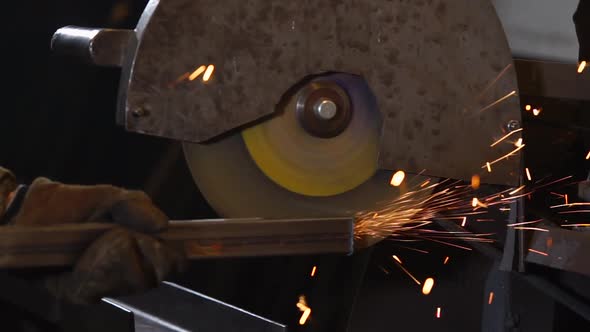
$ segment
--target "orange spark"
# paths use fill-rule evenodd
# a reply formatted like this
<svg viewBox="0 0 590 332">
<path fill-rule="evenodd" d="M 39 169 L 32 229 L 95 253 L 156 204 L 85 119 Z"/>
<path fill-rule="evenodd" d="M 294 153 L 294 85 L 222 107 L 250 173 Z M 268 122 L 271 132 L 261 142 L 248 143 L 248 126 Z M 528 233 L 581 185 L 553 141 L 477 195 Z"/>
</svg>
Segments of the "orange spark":
<svg viewBox="0 0 590 332">
<path fill-rule="evenodd" d="M 443 263 L 445 266 L 447 264 L 449 260 L 449 256 L 446 256 Z"/>
<path fill-rule="evenodd" d="M 520 226 L 530 224 L 537 223 L 543 220 L 544 219 L 537 219 L 537 220 L 522 222 L 510 224 L 506 225 L 509 227 L 516 226 Z"/>
<path fill-rule="evenodd" d="M 454 247 L 462 249 L 467 251 L 471 251 L 474 249 L 467 247 L 463 246 L 452 243 L 434 239 L 435 238 L 428 237 L 424 237 L 424 238 L 429 240 L 430 241 L 439 243 Z"/>
<path fill-rule="evenodd" d="M 400 264 L 396 265 L 399 266 L 413 281 L 419 285 L 421 285 L 420 281 L 415 278 L 409 271 Z"/>
<path fill-rule="evenodd" d="M 432 278 L 427 278 L 425 281 L 422 289 L 422 293 L 425 295 L 429 295 L 434 285 L 434 279 Z"/>
<path fill-rule="evenodd" d="M 195 71 L 188 76 L 189 80 L 192 81 L 194 80 L 206 70 L 207 68 L 207 67 L 203 65 L 199 67 L 198 67 Z"/>
<path fill-rule="evenodd" d="M 513 144 L 517 147 L 519 147 L 523 145 L 523 141 L 522 138 L 518 138 L 518 140 Z"/>
<path fill-rule="evenodd" d="M 303 312 L 304 311 L 308 308 L 304 294 L 299 296 L 299 300 L 296 304 L 297 308 L 299 308 L 299 310 Z"/>
<path fill-rule="evenodd" d="M 532 107 L 532 106 L 527 104 L 525 107 L 526 112 L 527 111 L 530 111 Z"/>
<path fill-rule="evenodd" d="M 486 167 L 488 172 L 490 173 L 492 172 L 491 165 L 489 162 L 486 162 Z"/>
<path fill-rule="evenodd" d="M 519 192 L 520 191 L 525 188 L 525 185 L 523 185 L 519 187 L 510 192 L 509 191 L 509 195 L 514 195 L 514 194 Z"/>
<path fill-rule="evenodd" d="M 568 201 L 568 196 L 566 193 L 564 196 L 565 204 L 566 204 L 570 203 Z"/>
<path fill-rule="evenodd" d="M 548 256 L 548 253 L 547 253 L 533 249 L 530 249 L 529 247 L 528 251 L 534 253 L 539 254 L 544 256 Z"/>
<path fill-rule="evenodd" d="M 430 183 L 430 180 L 427 180 L 423 182 L 420 186 L 422 188 L 423 188 Z"/>
<path fill-rule="evenodd" d="M 581 61 L 579 64 L 577 71 L 580 75 L 584 70 L 585 68 L 587 63 L 585 62 L 587 61 Z"/>
<path fill-rule="evenodd" d="M 534 108 L 532 112 L 534 116 L 538 116 L 541 112 L 541 108 Z"/>
<path fill-rule="evenodd" d="M 482 112 L 498 104 L 512 96 L 516 95 L 516 91 L 513 91 L 495 101 L 487 106 L 479 110 Z"/>
<path fill-rule="evenodd" d="M 314 277 L 316 273 L 317 267 L 315 266 L 313 266 L 311 273 L 311 277 Z"/>
<path fill-rule="evenodd" d="M 463 220 L 461 224 L 462 227 L 465 227 L 467 221 L 467 217 L 463 217 Z"/>
<path fill-rule="evenodd" d="M 188 78 L 189 78 L 190 73 L 188 72 L 185 73 L 177 78 L 172 84 L 169 85 L 172 87 L 174 87 L 174 85 L 178 84 L 184 80 Z"/>
<path fill-rule="evenodd" d="M 549 236 L 546 240 L 546 245 L 549 249 L 550 248 L 553 246 L 553 240 L 551 236 Z"/>
<path fill-rule="evenodd" d="M 485 165 L 480 168 L 483 168 L 488 167 L 488 170 L 490 170 L 489 165 L 490 165 L 494 164 L 515 154 L 519 151 L 525 147 L 525 144 L 522 144 L 514 150 L 503 156 L 491 162 L 487 162 L 486 165 Z"/>
<path fill-rule="evenodd" d="M 528 180 L 531 181 L 532 181 L 532 177 L 530 172 L 528 168 L 525 168 L 526 175 Z"/>
<path fill-rule="evenodd" d="M 429 254 L 429 251 L 424 250 L 416 248 L 409 247 L 400 245 L 399 244 L 396 246 L 406 249 L 418 252 L 424 254 Z"/>
<path fill-rule="evenodd" d="M 524 194 L 508 197 L 501 198 L 500 200 L 503 201 L 511 201 L 518 198 L 524 197 L 528 197 L 530 200 L 531 196 L 530 193 L 524 193 Z"/>
<path fill-rule="evenodd" d="M 478 189 L 480 186 L 480 179 L 479 175 L 473 175 L 471 179 L 471 187 L 474 189 Z"/>
<path fill-rule="evenodd" d="M 394 260 L 396 260 L 399 264 L 403 264 L 401 260 L 398 256 L 394 255 L 392 256 Z"/>
<path fill-rule="evenodd" d="M 441 316 L 441 307 L 437 307 L 436 312 L 436 318 L 440 318 Z"/>
<path fill-rule="evenodd" d="M 211 64 L 212 65 L 208 65 L 205 72 L 203 76 L 203 81 L 206 82 L 210 79 L 214 71 L 215 67 L 215 66 Z"/>
<path fill-rule="evenodd" d="M 296 305 L 299 310 L 303 312 L 299 322 L 300 325 L 304 325 L 309 317 L 311 313 L 311 309 L 307 304 L 304 295 L 301 295 L 297 304 Z"/>
<path fill-rule="evenodd" d="M 505 75 L 512 66 L 512 64 L 510 63 L 498 74 L 494 80 L 490 82 L 486 88 L 481 92 L 477 99 L 479 100 L 482 97 L 487 93 L 487 91 L 495 85 L 501 77 Z"/>
<path fill-rule="evenodd" d="M 483 203 L 476 197 L 475 196 L 472 200 L 472 204 L 471 202 L 472 207 L 476 207 L 479 206 L 485 208 L 487 208 L 487 205 Z"/>
<path fill-rule="evenodd" d="M 563 211 L 557 212 L 560 214 L 569 214 L 586 213 L 590 213 L 590 210 L 577 210 L 573 211 Z"/>
<path fill-rule="evenodd" d="M 590 224 L 586 223 L 581 223 L 579 224 L 571 224 L 561 225 L 564 227 L 590 227 Z"/>
<path fill-rule="evenodd" d="M 404 171 L 400 170 L 399 169 L 392 177 L 390 183 L 393 186 L 400 186 L 403 181 L 405 177 L 405 175 Z"/>
<path fill-rule="evenodd" d="M 301 325 L 304 325 L 309 317 L 311 313 L 311 308 L 307 308 L 303 313 L 299 321 L 300 326 Z"/>
<path fill-rule="evenodd" d="M 576 203 L 563 204 L 551 206 L 549 207 L 552 208 L 565 207 L 580 206 L 586 206 L 590 205 L 590 203 L 582 202 L 578 202 Z"/>
<path fill-rule="evenodd" d="M 523 128 L 518 128 L 520 129 L 516 129 L 510 132 L 499 139 L 489 146 L 492 147 L 493 147 L 506 139 L 515 133 L 519 132 L 523 130 Z"/>
<path fill-rule="evenodd" d="M 527 227 L 517 226 L 519 227 L 514 227 L 514 229 L 525 230 L 531 230 L 538 231 L 549 232 L 549 230 L 541 228 L 535 227 Z"/>
<path fill-rule="evenodd" d="M 488 304 L 490 304 L 491 305 L 493 301 L 494 295 L 494 293 L 492 292 L 489 293 Z"/>
<path fill-rule="evenodd" d="M 561 178 L 557 180 L 552 181 L 548 183 L 547 183 L 535 188 L 537 190 L 539 190 L 541 188 L 547 187 L 556 183 L 561 182 L 565 180 L 569 179 L 573 177 L 571 174 L 570 176 L 568 176 Z"/>
<path fill-rule="evenodd" d="M 590 159 L 590 152 L 589 150 L 588 154 L 587 154 L 585 159 L 587 160 Z"/>
</svg>

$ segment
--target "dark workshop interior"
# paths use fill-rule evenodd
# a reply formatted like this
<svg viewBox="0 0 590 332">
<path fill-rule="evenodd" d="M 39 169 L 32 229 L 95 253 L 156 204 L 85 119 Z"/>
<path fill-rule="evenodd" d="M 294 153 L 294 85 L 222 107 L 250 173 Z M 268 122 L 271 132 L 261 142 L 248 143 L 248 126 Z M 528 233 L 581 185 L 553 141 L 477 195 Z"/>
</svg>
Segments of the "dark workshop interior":
<svg viewBox="0 0 590 332">
<path fill-rule="evenodd" d="M 15 268 L 0 264 L 0 331 L 287 331 L 291 332 L 432 331 L 530 331 L 541 332 L 586 331 L 590 329 L 590 211 L 584 211 L 590 196 L 590 71 L 580 66 L 585 57 L 590 59 L 590 5 L 587 0 L 567 0 L 554 16 L 555 24 L 570 32 L 568 39 L 558 34 L 552 50 L 527 53 L 522 50 L 536 35 L 523 33 L 529 40 L 517 45 L 511 33 L 520 29 L 503 18 L 524 21 L 504 14 L 510 11 L 510 1 L 476 0 L 484 5 L 462 5 L 465 0 L 396 1 L 340 0 L 317 2 L 335 8 L 330 19 L 341 33 L 360 38 L 360 31 L 344 23 L 353 16 L 381 19 L 379 10 L 391 10 L 396 18 L 387 24 L 405 29 L 402 9 L 417 5 L 424 16 L 443 12 L 443 22 L 460 16 L 447 11 L 460 10 L 465 17 L 486 17 L 497 12 L 501 19 L 489 26 L 504 24 L 512 50 L 499 50 L 494 56 L 513 56 L 515 60 L 505 75 L 518 80 L 518 93 L 508 97 L 520 119 L 514 127 L 503 126 L 503 134 L 514 130 L 527 147 L 492 167 L 513 181 L 494 180 L 482 166 L 480 197 L 490 197 L 500 192 L 494 203 L 472 209 L 486 212 L 458 222 L 435 221 L 424 228 L 446 235 L 429 242 L 428 234 L 390 237 L 371 246 L 358 246 L 348 254 L 324 251 L 245 257 L 210 257 L 188 261 L 182 273 L 172 275 L 162 287 L 82 305 L 54 298 L 40 286 L 45 277 L 68 271 L 70 267 L 54 266 Z M 6 3 L 3 63 L 2 116 L 0 122 L 0 166 L 13 171 L 19 184 L 30 184 L 39 176 L 65 183 L 91 186 L 105 184 L 144 191 L 171 220 L 187 220 L 242 217 L 246 214 L 219 212 L 208 201 L 209 189 L 201 190 L 193 177 L 180 140 L 171 136 L 197 132 L 200 128 L 188 128 L 182 133 L 141 134 L 142 127 L 128 129 L 117 123 L 122 68 L 94 66 L 73 55 L 51 50 L 52 35 L 64 26 L 134 30 L 148 3 L 144 0 L 71 1 L 24 1 Z M 176 15 L 202 19 L 210 8 L 241 8 L 270 6 L 273 18 L 281 1 L 212 1 L 162 0 L 149 2 L 153 6 L 175 5 Z M 313 114 L 336 121 L 326 104 L 342 112 L 337 88 L 313 106 Z M 325 212 L 305 212 L 309 200 L 303 200 L 281 218 L 333 217 Z M 321 20 L 307 11 L 327 9 L 308 1 L 293 4 L 283 1 L 289 10 L 301 5 L 299 14 Z M 503 119 L 490 117 L 474 122 L 474 130 L 487 134 Z M 227 53 L 233 48 L 246 50 L 247 37 L 216 44 Z M 492 241 L 462 241 L 459 231 L 481 234 Z M 386 60 L 367 65 L 375 68 L 375 82 L 382 82 Z M 489 35 L 462 31 L 450 31 L 464 37 L 465 49 L 478 36 Z M 233 102 L 259 88 L 248 85 L 227 99 Z M 443 183 L 470 188 L 474 184 L 466 177 Z M 252 193 L 238 184 L 232 190 L 253 201 Z M 263 32 L 256 43 L 266 44 L 265 34 L 280 30 L 278 24 Z M 214 97 L 195 109 L 223 106 Z M 564 39 L 570 42 L 566 56 L 556 57 Z M 305 131 L 324 120 L 300 120 Z M 469 142 L 469 131 L 456 130 L 458 141 Z M 186 55 L 166 54 L 171 63 L 184 61 Z M 328 83 L 306 95 L 309 99 L 331 87 Z M 170 32 L 170 39 L 162 42 L 168 51 L 178 36 Z M 194 68 L 179 78 L 186 85 L 199 82 L 187 79 Z M 361 50 L 343 61 L 361 62 Z M 223 81 L 233 89 L 242 75 Z M 463 149 L 461 161 L 479 153 Z M 533 1 L 515 0 L 514 11 Z M 234 105 L 243 113 L 255 102 Z M 217 118 L 233 122 L 239 115 L 227 114 Z M 426 278 L 434 280 L 432 291 L 425 291 Z M 407 148 L 430 147 L 428 141 L 422 145 L 395 145 Z M 377 174 L 388 183 L 392 170 Z M 315 199 L 314 204 L 331 204 L 330 198 Z M 299 67 L 278 55 L 281 65 Z M 128 115 L 128 124 L 147 115 Z M 199 126 L 218 127 L 199 117 Z M 253 120 L 264 122 L 268 114 L 257 114 Z M 392 115 L 390 123 L 401 127 L 402 121 Z M 261 61 L 272 73 L 276 63 Z M 547 9 L 551 1 L 542 1 L 537 10 Z M 236 27 L 245 21 L 237 9 Z M 152 24 L 175 25 L 164 18 Z M 402 96 L 393 103 L 404 110 Z M 218 64 L 214 75 L 226 75 Z M 179 28 L 175 33 L 200 34 Z M 253 21 L 267 22 L 266 13 Z M 576 27 L 572 18 L 579 3 Z M 325 54 L 331 54 L 332 44 L 326 44 Z M 332 63 L 317 60 L 322 69 Z M 436 186 L 433 192 L 444 192 L 445 186 Z M 357 14 L 344 9 L 365 8 Z M 230 137 L 244 124 L 231 128 Z M 470 212 L 471 196 L 464 198 Z M 138 68 L 150 61 L 135 61 Z M 219 90 L 199 90 L 216 95 Z M 475 88 L 465 82 L 466 92 Z M 452 163 L 442 156 L 440 163 Z M 352 115 L 351 123 L 362 117 Z M 321 86 L 321 80 L 308 86 Z"/>
</svg>

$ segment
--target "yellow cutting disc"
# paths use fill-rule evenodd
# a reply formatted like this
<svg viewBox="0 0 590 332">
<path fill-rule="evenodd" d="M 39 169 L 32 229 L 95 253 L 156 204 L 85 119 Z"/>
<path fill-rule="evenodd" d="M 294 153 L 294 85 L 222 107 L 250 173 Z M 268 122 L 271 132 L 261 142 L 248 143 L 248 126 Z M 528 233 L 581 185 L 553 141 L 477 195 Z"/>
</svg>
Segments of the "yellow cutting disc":
<svg viewBox="0 0 590 332">
<path fill-rule="evenodd" d="M 327 77 L 342 85 L 349 95 L 352 114 L 348 126 L 338 135 L 328 138 L 318 138 L 299 128 L 297 122 L 293 117 L 293 100 L 287 100 L 286 108 L 275 117 L 242 132 L 236 132 L 208 144 L 184 143 L 185 156 L 195 182 L 211 206 L 223 217 L 254 217 L 275 218 L 352 216 L 361 211 L 370 211 L 377 209 L 400 196 L 400 187 L 390 186 L 392 171 L 376 170 L 379 117 L 371 95 L 360 78 L 340 74 Z M 419 183 L 426 178 L 421 176 L 413 176 L 413 183 Z M 292 98 L 297 98 L 297 92 Z"/>
<path fill-rule="evenodd" d="M 270 120 L 244 130 L 242 135 L 248 151 L 258 167 L 277 184 L 293 192 L 309 196 L 331 196 L 349 191 L 371 178 L 377 169 L 378 147 L 381 124 L 380 116 L 373 97 L 363 79 L 357 76 L 342 74 L 331 74 L 318 80 L 330 80 L 343 87 L 350 97 L 352 117 L 350 123 L 342 133 L 334 137 L 328 138 L 316 137 L 305 130 L 298 119 L 297 108 L 298 95 L 291 99 L 284 111 Z"/>
</svg>

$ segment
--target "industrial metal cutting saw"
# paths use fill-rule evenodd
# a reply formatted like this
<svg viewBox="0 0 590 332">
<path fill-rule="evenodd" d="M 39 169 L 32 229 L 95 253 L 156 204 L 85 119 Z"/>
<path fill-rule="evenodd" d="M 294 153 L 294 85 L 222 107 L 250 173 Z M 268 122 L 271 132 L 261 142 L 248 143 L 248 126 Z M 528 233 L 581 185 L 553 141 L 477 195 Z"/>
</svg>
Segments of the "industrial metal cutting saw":
<svg viewBox="0 0 590 332">
<path fill-rule="evenodd" d="M 477 174 L 483 184 L 518 186 L 521 181 L 520 159 L 512 143 L 490 146 L 509 133 L 512 141 L 521 138 L 521 118 L 514 58 L 494 6 L 487 0 L 364 0 L 270 1 L 150 0 L 134 30 L 67 26 L 56 31 L 51 44 L 54 53 L 81 58 L 95 65 L 121 68 L 116 119 L 127 131 L 182 141 L 186 162 L 200 191 L 223 220 L 175 222 L 162 238 L 183 243 L 190 256 L 239 256 L 353 251 L 354 221 L 358 213 L 374 211 L 408 191 L 407 185 L 392 185 L 392 175 L 400 170 L 417 183 L 441 179 L 470 180 Z M 74 261 L 76 252 L 110 225 L 84 225 L 59 229 L 66 244 L 60 243 L 60 255 L 50 253 L 28 264 L 22 259 L 5 260 L 6 265 L 57 265 Z M 8 245 L 30 240 L 30 230 L 13 229 L 2 237 Z M 383 238 L 376 238 L 364 243 L 372 244 Z"/>
<path fill-rule="evenodd" d="M 51 43 L 55 52 L 80 56 L 97 65 L 122 67 L 116 120 L 129 131 L 183 141 L 186 160 L 195 182 L 213 208 L 224 218 L 252 218 L 349 217 L 396 197 L 401 189 L 390 185 L 391 174 L 398 169 L 417 176 L 467 180 L 479 173 L 483 183 L 515 185 L 519 182 L 519 157 L 496 164 L 492 173 L 481 166 L 513 150 L 510 144 L 489 148 L 492 141 L 521 126 L 512 54 L 493 5 L 488 0 L 421 1 L 203 1 L 165 0 L 149 2 L 134 30 L 101 29 L 66 27 L 57 31 Z"/>
</svg>

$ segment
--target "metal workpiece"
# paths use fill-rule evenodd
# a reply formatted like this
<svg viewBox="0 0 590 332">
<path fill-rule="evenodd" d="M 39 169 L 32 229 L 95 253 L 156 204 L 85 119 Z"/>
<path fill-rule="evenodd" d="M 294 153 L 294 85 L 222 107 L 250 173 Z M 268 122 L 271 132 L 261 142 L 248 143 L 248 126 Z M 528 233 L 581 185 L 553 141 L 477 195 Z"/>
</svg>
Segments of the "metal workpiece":
<svg viewBox="0 0 590 332">
<path fill-rule="evenodd" d="M 502 27 L 493 7 L 488 0 L 390 2 L 386 1 L 321 0 L 306 3 L 258 0 L 246 2 L 238 0 L 222 1 L 152 0 L 148 4 L 135 30 L 138 42 L 124 61 L 121 83 L 118 120 L 130 131 L 192 142 L 204 142 L 274 114 L 276 106 L 288 99 L 290 89 L 316 75 L 337 72 L 359 75 L 365 79 L 377 100 L 377 107 L 383 117 L 378 160 L 380 168 L 418 173 L 424 170 L 426 175 L 467 180 L 483 165 L 511 151 L 509 143 L 491 149 L 490 144 L 506 134 L 506 122 L 520 119 L 516 81 L 511 54 Z M 495 165 L 493 172 L 481 172 L 483 183 L 516 185 L 519 166 L 517 157 Z M 201 68 L 215 68 L 206 78 Z"/>
<path fill-rule="evenodd" d="M 588 254 L 590 251 L 590 235 L 586 232 L 582 232 L 560 228 L 561 227 L 542 227 L 548 230 L 542 232 L 538 231 L 531 234 L 525 255 L 526 262 L 533 263 L 565 271 L 578 273 L 586 276 L 590 276 L 590 265 L 588 262 Z"/>
<path fill-rule="evenodd" d="M 279 219 L 275 220 L 255 219 L 241 219 L 182 221 L 174 221 L 169 229 L 160 236 L 165 242 L 175 245 L 182 245 L 187 257 L 193 259 L 223 257 L 244 257 L 332 253 L 349 254 L 353 253 L 354 223 L 354 218 L 313 218 L 311 219 Z"/>
<path fill-rule="evenodd" d="M 102 301 L 133 313 L 134 331 L 160 331 L 164 332 L 183 331 L 213 332 L 218 331 L 245 332 L 287 332 L 287 326 L 199 293 L 170 282 L 164 282 L 160 287 L 138 295 L 116 298 L 106 298 Z"/>
<path fill-rule="evenodd" d="M 199 259 L 225 257 L 243 257 L 312 254 L 351 254 L 353 250 L 353 218 L 314 218 L 312 219 L 283 219 L 279 220 L 251 219 L 231 219 L 171 221 L 170 226 L 164 232 L 154 235 L 171 246 L 184 252 L 188 259 Z M 52 266 L 64 266 L 73 264 L 81 254 L 93 241 L 117 225 L 102 223 L 90 223 L 43 227 L 28 227 L 8 226 L 0 229 L 0 268 L 14 268 Z"/>
<path fill-rule="evenodd" d="M 96 29 L 71 26 L 61 28 L 55 32 L 51 41 L 51 50 L 57 54 L 77 57 L 83 61 L 91 63 L 95 65 L 109 67 L 122 67 L 124 62 L 130 51 L 135 45 L 136 41 L 135 32 L 131 30 L 117 29 Z"/>
</svg>

